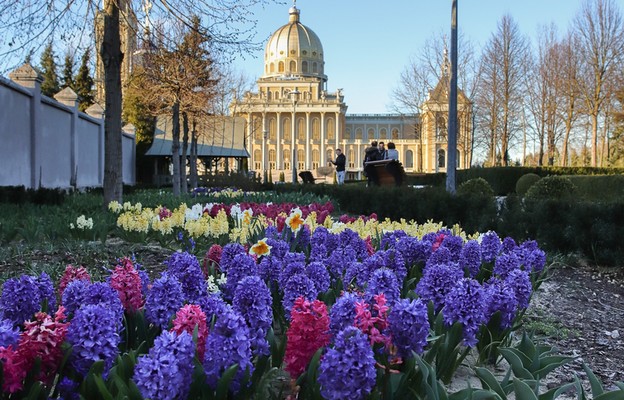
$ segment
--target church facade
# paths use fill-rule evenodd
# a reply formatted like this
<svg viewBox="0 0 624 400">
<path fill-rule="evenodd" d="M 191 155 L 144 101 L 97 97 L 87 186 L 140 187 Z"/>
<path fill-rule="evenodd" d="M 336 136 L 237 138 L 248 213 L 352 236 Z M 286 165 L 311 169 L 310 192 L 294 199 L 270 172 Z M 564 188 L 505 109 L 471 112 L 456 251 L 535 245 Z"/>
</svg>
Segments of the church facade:
<svg viewBox="0 0 624 400">
<path fill-rule="evenodd" d="M 448 103 L 448 64 L 443 69 L 442 77 L 423 105 L 419 115 L 384 114 L 347 114 L 347 106 L 342 89 L 328 93 L 322 42 L 314 32 L 300 22 L 300 10 L 295 5 L 289 9 L 289 22 L 277 29 L 267 42 L 265 49 L 263 74 L 257 81 L 257 91 L 245 93 L 243 97 L 234 101 L 230 107 L 232 115 L 245 118 L 247 145 L 250 154 L 249 169 L 258 172 L 269 171 L 275 180 L 283 171 L 286 181 L 291 181 L 293 162 L 297 171 L 309 170 L 314 172 L 317 168 L 328 165 L 335 157 L 335 149 L 341 148 L 347 159 L 347 179 L 362 179 L 364 151 L 373 140 L 395 143 L 406 172 L 434 172 L 446 170 Z M 471 161 L 472 105 L 468 98 L 458 89 L 458 129 L 457 168 L 469 168 Z"/>
</svg>

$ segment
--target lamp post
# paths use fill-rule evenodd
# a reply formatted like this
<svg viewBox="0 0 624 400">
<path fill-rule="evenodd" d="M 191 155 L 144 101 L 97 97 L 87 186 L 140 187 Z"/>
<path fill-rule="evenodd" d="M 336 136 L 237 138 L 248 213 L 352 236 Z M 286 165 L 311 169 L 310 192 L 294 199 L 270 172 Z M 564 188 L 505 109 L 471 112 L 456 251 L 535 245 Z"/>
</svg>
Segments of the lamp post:
<svg viewBox="0 0 624 400">
<path fill-rule="evenodd" d="M 292 167 L 292 183 L 295 184 L 298 182 L 297 177 L 297 171 L 296 167 L 297 159 L 297 152 L 295 144 L 296 134 L 295 136 L 295 131 L 296 123 L 295 125 L 296 108 L 299 97 L 300 92 L 296 89 L 289 93 L 293 106 L 292 124 L 291 135 L 291 139 L 292 155 L 291 159 Z"/>
</svg>

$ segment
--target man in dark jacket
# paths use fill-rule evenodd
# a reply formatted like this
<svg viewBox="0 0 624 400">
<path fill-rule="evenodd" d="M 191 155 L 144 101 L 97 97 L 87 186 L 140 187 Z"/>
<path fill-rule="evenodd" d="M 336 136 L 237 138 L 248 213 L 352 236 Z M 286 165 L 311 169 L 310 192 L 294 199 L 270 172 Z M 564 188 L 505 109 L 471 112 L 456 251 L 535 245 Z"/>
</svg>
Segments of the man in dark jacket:
<svg viewBox="0 0 624 400">
<path fill-rule="evenodd" d="M 336 149 L 336 157 L 335 161 L 331 161 L 336 167 L 337 180 L 337 184 L 340 185 L 344 184 L 344 182 L 346 171 L 346 156 L 342 153 L 341 149 Z"/>
<path fill-rule="evenodd" d="M 367 166 L 366 164 L 367 162 L 380 160 L 380 153 L 377 146 L 378 145 L 377 141 L 372 141 L 370 147 L 366 149 L 365 153 L 364 162 L 364 174 L 367 178 L 368 186 L 372 186 L 372 184 L 378 185 L 378 181 L 376 173 L 374 166 Z"/>
</svg>

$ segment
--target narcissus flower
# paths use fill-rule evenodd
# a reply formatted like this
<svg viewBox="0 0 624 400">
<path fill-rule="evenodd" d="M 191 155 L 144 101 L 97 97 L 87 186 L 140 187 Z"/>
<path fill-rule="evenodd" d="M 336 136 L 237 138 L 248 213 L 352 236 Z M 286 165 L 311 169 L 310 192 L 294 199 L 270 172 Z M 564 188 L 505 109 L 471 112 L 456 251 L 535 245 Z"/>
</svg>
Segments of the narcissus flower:
<svg viewBox="0 0 624 400">
<path fill-rule="evenodd" d="M 272 246 L 268 245 L 267 242 L 267 238 L 265 238 L 260 240 L 250 248 L 249 253 L 251 255 L 262 256 L 266 256 L 270 255 L 271 250 Z"/>
<path fill-rule="evenodd" d="M 302 212 L 299 208 L 295 208 L 288 217 L 285 222 L 288 227 L 290 228 L 293 233 L 297 233 L 301 228 L 305 222 L 303 218 L 302 217 Z"/>
</svg>

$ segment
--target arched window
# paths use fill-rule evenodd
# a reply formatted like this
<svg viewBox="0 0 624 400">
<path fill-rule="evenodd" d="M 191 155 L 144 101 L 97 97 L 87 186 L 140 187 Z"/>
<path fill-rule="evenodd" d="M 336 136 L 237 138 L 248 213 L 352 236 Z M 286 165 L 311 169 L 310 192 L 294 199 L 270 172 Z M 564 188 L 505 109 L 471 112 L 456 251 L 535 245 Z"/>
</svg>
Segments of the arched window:
<svg viewBox="0 0 624 400">
<path fill-rule="evenodd" d="M 290 68 L 290 72 L 296 72 L 296 63 L 293 59 L 292 61 L 291 59 L 289 67 Z"/>
<path fill-rule="evenodd" d="M 405 154 L 405 167 L 408 168 L 413 168 L 414 162 L 413 151 L 411 150 L 407 150 Z"/>
<path fill-rule="evenodd" d="M 291 119 L 289 118 L 285 118 L 282 122 L 282 127 L 283 137 L 285 142 L 290 143 L 291 141 Z"/>
<path fill-rule="evenodd" d="M 260 117 L 254 117 L 252 123 L 254 131 L 253 130 L 253 135 L 256 140 L 262 140 L 263 136 L 262 127 L 262 118 Z"/>
<path fill-rule="evenodd" d="M 272 150 L 269 150 L 269 170 L 271 170 L 276 169 L 276 153 L 274 149 L 270 149 Z"/>
<path fill-rule="evenodd" d="M 269 139 L 273 141 L 277 140 L 276 139 L 276 122 L 275 118 L 270 118 L 269 121 Z"/>
<path fill-rule="evenodd" d="M 257 149 L 256 149 L 253 154 L 254 160 L 253 159 L 254 165 L 254 169 L 256 170 L 260 170 L 262 169 L 261 164 L 262 166 L 262 159 L 261 150 Z"/>
<path fill-rule="evenodd" d="M 314 118 L 312 121 L 312 139 L 315 140 L 320 140 L 320 122 L 318 118 Z"/>
<path fill-rule="evenodd" d="M 318 150 L 316 149 L 315 148 L 312 152 L 312 169 L 316 169 L 319 167 L 320 161 L 320 154 Z"/>
<path fill-rule="evenodd" d="M 302 72 L 304 73 L 308 73 L 308 63 L 307 61 L 303 61 L 302 64 Z"/>
<path fill-rule="evenodd" d="M 267 93 L 267 98 L 270 102 L 271 101 L 273 96 L 272 97 L 272 93 L 273 92 L 269 91 Z"/>
<path fill-rule="evenodd" d="M 345 137 L 349 139 L 353 139 L 355 138 L 351 136 L 352 134 L 351 129 L 346 129 L 345 133 Z"/>
<path fill-rule="evenodd" d="M 371 128 L 369 128 L 367 132 L 367 138 L 369 141 L 375 138 L 375 130 Z"/>
<path fill-rule="evenodd" d="M 328 140 L 335 140 L 335 128 L 334 119 L 331 119 L 331 118 L 327 120 L 327 136 Z"/>
<path fill-rule="evenodd" d="M 284 62 L 282 61 L 281 60 L 278 64 L 278 72 L 283 73 L 284 71 Z"/>
<path fill-rule="evenodd" d="M 379 136 L 381 139 L 385 139 L 388 138 L 387 135 L 387 130 L 385 128 L 381 128 L 379 132 Z"/>
<path fill-rule="evenodd" d="M 298 118 L 297 121 L 297 136 L 299 140 L 304 140 L 306 139 L 306 135 L 305 120 L 302 118 Z"/>
<path fill-rule="evenodd" d="M 445 152 L 443 149 L 439 149 L 437 153 L 437 164 L 438 168 L 445 168 L 446 164 L 445 156 Z"/>
<path fill-rule="evenodd" d="M 355 157 L 353 148 L 350 148 L 348 152 L 348 164 L 350 168 L 354 168 L 355 166 Z"/>
<path fill-rule="evenodd" d="M 270 72 L 273 73 L 275 72 L 275 67 L 274 63 L 270 63 Z"/>
<path fill-rule="evenodd" d="M 297 161 L 298 169 L 301 170 L 305 169 L 305 156 L 304 151 L 303 149 L 299 149 L 297 152 Z"/>
<path fill-rule="evenodd" d="M 398 129 L 394 128 L 393 130 L 392 128 L 392 132 L 391 135 L 393 140 L 395 140 L 399 139 L 399 133 Z"/>
<path fill-rule="evenodd" d="M 356 131 L 356 137 L 354 138 L 359 139 L 363 139 L 363 133 L 362 128 L 357 128 Z"/>
<path fill-rule="evenodd" d="M 444 117 L 440 116 L 437 118 L 436 127 L 436 141 L 445 141 L 447 136 L 447 131 L 446 120 Z"/>
<path fill-rule="evenodd" d="M 318 72 L 317 63 L 315 62 L 313 62 L 312 67 L 312 71 L 313 73 L 317 73 Z"/>
</svg>

